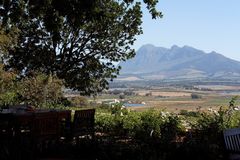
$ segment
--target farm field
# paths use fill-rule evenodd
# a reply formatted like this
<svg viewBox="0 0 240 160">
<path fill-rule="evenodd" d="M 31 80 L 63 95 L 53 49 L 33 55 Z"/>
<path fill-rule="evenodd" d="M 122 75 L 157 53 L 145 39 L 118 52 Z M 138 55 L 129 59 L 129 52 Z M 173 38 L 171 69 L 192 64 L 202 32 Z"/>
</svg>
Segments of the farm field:
<svg viewBox="0 0 240 160">
<path fill-rule="evenodd" d="M 131 107 L 132 110 L 140 111 L 152 108 L 157 109 L 165 110 L 171 112 L 178 112 L 182 110 L 195 111 L 200 110 L 198 109 L 204 110 L 217 109 L 221 106 L 226 107 L 228 106 L 231 99 L 236 96 L 240 95 L 240 86 L 215 85 L 198 85 L 193 87 L 193 89 L 187 89 L 183 87 L 171 87 L 173 86 L 167 87 L 155 87 L 157 88 L 152 87 L 141 89 L 143 88 L 138 88 L 130 89 L 133 95 L 126 95 L 123 97 L 119 98 L 119 95 L 124 95 L 124 90 L 118 94 L 110 94 L 106 93 L 98 96 L 97 99 L 118 99 L 123 102 L 134 103 L 143 103 L 146 105 L 139 107 Z M 240 101 L 237 99 L 236 104 L 237 106 L 240 105 Z M 192 97 L 192 95 L 197 95 L 197 97 Z M 127 90 L 129 89 L 124 89 Z"/>
</svg>

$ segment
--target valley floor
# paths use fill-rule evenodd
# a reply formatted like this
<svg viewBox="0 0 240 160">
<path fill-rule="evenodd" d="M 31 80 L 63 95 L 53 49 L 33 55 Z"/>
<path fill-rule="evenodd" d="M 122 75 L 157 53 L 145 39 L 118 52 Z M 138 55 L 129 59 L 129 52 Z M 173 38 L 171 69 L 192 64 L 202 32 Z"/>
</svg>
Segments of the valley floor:
<svg viewBox="0 0 240 160">
<path fill-rule="evenodd" d="M 203 110 L 213 110 L 217 109 L 222 106 L 223 107 L 227 107 L 232 98 L 236 96 L 240 95 L 240 87 L 238 86 L 211 85 L 203 85 L 197 86 L 191 89 L 187 89 L 182 87 L 167 87 L 135 88 L 133 89 L 129 88 L 118 91 L 120 89 L 113 89 L 110 92 L 99 95 L 96 100 L 98 100 L 101 104 L 101 101 L 114 99 L 120 101 L 124 103 L 135 103 L 144 104 L 144 106 L 138 107 L 131 107 L 130 109 L 141 111 L 141 110 L 145 110 L 151 108 L 165 110 L 171 112 L 180 112 L 181 110 L 196 111 L 200 109 Z M 240 101 L 236 101 L 236 106 L 240 105 Z M 120 93 L 115 93 L 116 90 Z M 128 95 L 125 94 L 127 91 Z"/>
</svg>

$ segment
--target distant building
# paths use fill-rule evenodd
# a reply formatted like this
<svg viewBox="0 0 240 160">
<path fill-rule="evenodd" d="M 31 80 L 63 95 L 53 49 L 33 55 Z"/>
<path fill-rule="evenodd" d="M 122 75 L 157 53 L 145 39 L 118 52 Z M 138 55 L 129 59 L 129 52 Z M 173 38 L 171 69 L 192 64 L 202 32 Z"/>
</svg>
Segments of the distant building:
<svg viewBox="0 0 240 160">
<path fill-rule="evenodd" d="M 102 100 L 98 100 L 102 103 L 100 104 L 106 104 L 111 105 L 112 104 L 119 103 L 121 102 L 117 99 L 106 99 Z"/>
</svg>

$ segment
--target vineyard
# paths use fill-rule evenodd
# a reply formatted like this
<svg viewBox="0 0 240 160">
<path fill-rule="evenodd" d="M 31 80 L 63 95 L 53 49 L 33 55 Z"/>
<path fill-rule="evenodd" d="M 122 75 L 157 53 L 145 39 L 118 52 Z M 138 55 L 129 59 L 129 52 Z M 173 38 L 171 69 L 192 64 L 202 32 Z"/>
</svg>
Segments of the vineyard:
<svg viewBox="0 0 240 160">
<path fill-rule="evenodd" d="M 196 112 L 188 111 L 183 111 L 178 114 L 170 113 L 159 110 L 149 110 L 141 112 L 130 111 L 120 106 L 115 106 L 111 108 L 101 107 L 96 114 L 95 126 L 96 124 L 96 137 L 101 147 L 104 148 L 104 146 L 112 147 L 111 153 L 105 148 L 106 156 L 111 159 L 159 159 L 163 160 L 168 159 L 214 159 L 225 159 L 226 157 L 224 149 L 225 147 L 223 137 L 223 130 L 236 127 L 240 125 L 240 112 L 234 110 L 233 100 L 228 107 L 221 107 L 218 111 L 204 112 L 200 110 Z"/>
</svg>

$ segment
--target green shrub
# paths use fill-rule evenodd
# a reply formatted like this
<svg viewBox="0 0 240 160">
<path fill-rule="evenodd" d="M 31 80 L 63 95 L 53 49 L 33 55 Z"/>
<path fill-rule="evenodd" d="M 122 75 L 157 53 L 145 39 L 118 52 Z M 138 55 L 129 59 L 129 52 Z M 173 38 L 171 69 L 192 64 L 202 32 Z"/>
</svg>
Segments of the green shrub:
<svg viewBox="0 0 240 160">
<path fill-rule="evenodd" d="M 192 99 L 201 99 L 203 97 L 201 95 L 194 93 L 192 93 L 191 96 Z"/>
<path fill-rule="evenodd" d="M 71 101 L 64 97 L 63 97 L 59 99 L 59 103 L 66 107 L 72 106 L 72 105 Z"/>
<path fill-rule="evenodd" d="M 15 105 L 19 103 L 20 102 L 19 97 L 19 95 L 15 92 L 7 92 L 0 94 L 0 106 L 5 107 L 9 106 L 10 105 Z"/>
<path fill-rule="evenodd" d="M 114 103 L 116 104 L 112 104 L 110 108 L 110 110 L 111 114 L 118 115 L 122 116 L 128 114 L 128 110 L 124 107 L 123 108 L 122 103 Z"/>
<path fill-rule="evenodd" d="M 180 110 L 179 116 L 180 115 L 181 115 L 189 117 L 199 117 L 200 115 L 200 113 L 199 112 L 191 111 L 184 110 Z"/>
<path fill-rule="evenodd" d="M 125 132 L 126 136 L 128 136 L 135 137 L 136 135 L 136 131 L 140 129 L 142 124 L 141 117 L 140 113 L 136 112 L 130 112 L 128 115 L 123 117 L 123 129 Z"/>
<path fill-rule="evenodd" d="M 230 107 L 224 109 L 222 106 L 218 111 L 208 112 L 190 112 L 182 111 L 183 115 L 169 114 L 168 113 L 155 110 L 150 110 L 142 112 L 137 112 L 131 111 L 126 114 L 122 115 L 110 112 L 97 112 L 95 120 L 96 128 L 97 132 L 107 133 L 110 137 L 114 137 L 114 140 L 110 138 L 109 139 L 112 143 L 116 141 L 115 137 L 124 138 L 130 137 L 140 149 L 144 151 L 144 157 L 148 157 L 148 155 L 158 154 L 163 159 L 168 159 L 165 157 L 176 157 L 175 153 L 189 157 L 192 159 L 196 156 L 201 157 L 198 159 L 220 159 L 223 155 L 224 147 L 222 131 L 227 128 L 236 127 L 240 124 L 240 111 L 235 111 Z M 188 121 L 192 124 L 190 132 L 186 132 L 186 125 L 184 121 Z M 176 146 L 177 137 L 184 137 L 184 138 L 181 144 Z M 194 116 L 194 123 L 192 120 L 191 116 Z"/>
<path fill-rule="evenodd" d="M 97 113 L 95 117 L 95 126 L 96 132 L 100 132 L 105 133 L 113 132 L 114 129 L 116 125 L 116 123 L 114 119 L 114 116 L 110 114 L 106 113 Z"/>
<path fill-rule="evenodd" d="M 80 96 L 76 96 L 78 97 L 72 97 L 70 101 L 72 103 L 70 104 L 76 107 L 84 107 L 88 105 L 88 101 L 86 97 Z"/>
<path fill-rule="evenodd" d="M 135 112 L 131 111 L 126 114 L 121 115 L 116 112 L 106 113 L 97 113 L 96 116 L 95 120 L 96 128 L 97 131 L 107 133 L 114 134 L 118 136 L 126 136 L 141 140 L 142 141 L 148 141 L 151 139 L 159 140 L 163 139 L 167 140 L 172 139 L 171 140 L 175 138 L 176 135 L 182 131 L 182 125 L 180 120 L 177 116 L 173 115 L 168 115 L 163 112 L 158 111 L 154 110 L 147 110 L 149 111 L 139 112 Z"/>
<path fill-rule="evenodd" d="M 153 110 L 150 110 L 140 113 L 140 123 L 138 128 L 136 128 L 136 132 L 135 135 L 137 139 L 140 139 L 144 141 L 148 141 L 150 139 L 160 139 L 161 135 L 160 132 L 160 128 L 163 123 L 165 118 L 161 113 L 160 111 Z"/>
<path fill-rule="evenodd" d="M 167 144 L 168 144 L 175 140 L 175 138 L 179 135 L 183 135 L 181 134 L 185 133 L 185 128 L 182 124 L 181 120 L 178 116 L 174 115 L 171 115 L 167 117 L 167 118 L 161 126 L 161 142 Z"/>
</svg>

